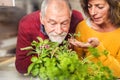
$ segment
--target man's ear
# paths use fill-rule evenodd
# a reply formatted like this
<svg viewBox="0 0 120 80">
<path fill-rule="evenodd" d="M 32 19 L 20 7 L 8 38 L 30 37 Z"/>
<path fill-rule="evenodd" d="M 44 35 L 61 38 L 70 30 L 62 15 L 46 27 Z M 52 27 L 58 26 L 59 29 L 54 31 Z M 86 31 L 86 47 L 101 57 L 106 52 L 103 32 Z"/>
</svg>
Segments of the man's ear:
<svg viewBox="0 0 120 80">
<path fill-rule="evenodd" d="M 40 12 L 40 18 L 41 24 L 44 24 L 43 18 Z"/>
</svg>

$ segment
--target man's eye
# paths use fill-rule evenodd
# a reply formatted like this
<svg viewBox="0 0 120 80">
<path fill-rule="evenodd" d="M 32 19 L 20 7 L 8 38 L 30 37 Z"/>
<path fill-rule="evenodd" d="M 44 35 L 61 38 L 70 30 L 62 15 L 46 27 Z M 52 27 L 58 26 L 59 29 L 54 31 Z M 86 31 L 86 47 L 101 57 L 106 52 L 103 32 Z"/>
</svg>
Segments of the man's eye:
<svg viewBox="0 0 120 80">
<path fill-rule="evenodd" d="M 55 23 L 50 23 L 51 25 L 55 25 Z"/>
<path fill-rule="evenodd" d="M 67 23 L 63 23 L 62 25 L 67 25 Z"/>
<path fill-rule="evenodd" d="M 69 21 L 65 21 L 67 22 L 63 22 L 62 25 L 66 25 L 69 24 Z"/>
<path fill-rule="evenodd" d="M 49 22 L 50 25 L 55 25 L 57 23 L 53 22 Z"/>
</svg>

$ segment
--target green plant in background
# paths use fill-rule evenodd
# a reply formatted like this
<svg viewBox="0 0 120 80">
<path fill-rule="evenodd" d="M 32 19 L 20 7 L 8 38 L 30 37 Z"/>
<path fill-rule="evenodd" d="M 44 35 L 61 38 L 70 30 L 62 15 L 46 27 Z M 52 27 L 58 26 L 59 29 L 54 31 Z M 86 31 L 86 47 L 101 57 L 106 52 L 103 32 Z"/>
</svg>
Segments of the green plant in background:
<svg viewBox="0 0 120 80">
<path fill-rule="evenodd" d="M 67 41 L 64 41 L 62 45 L 57 44 L 59 43 L 48 41 L 50 40 L 43 40 L 39 37 L 38 36 L 38 41 L 33 41 L 30 46 L 23 48 L 20 49 L 23 50 L 30 50 L 30 51 L 27 56 L 28 56 L 32 55 L 37 54 L 36 56 L 32 56 L 31 61 L 32 63 L 29 65 L 27 75 L 31 75 L 33 77 L 39 77 L 40 80 L 116 80 L 116 79 L 113 75 L 111 71 L 108 67 L 104 66 L 99 62 L 98 63 L 94 63 L 88 59 L 91 57 L 88 57 L 82 60 L 79 60 L 77 55 L 75 51 L 73 51 L 67 47 L 69 46 L 69 45 Z M 92 53 L 92 57 L 99 57 L 99 52 L 94 48 L 90 47 L 89 49 Z M 106 52 L 105 52 L 106 54 L 108 53 Z"/>
</svg>

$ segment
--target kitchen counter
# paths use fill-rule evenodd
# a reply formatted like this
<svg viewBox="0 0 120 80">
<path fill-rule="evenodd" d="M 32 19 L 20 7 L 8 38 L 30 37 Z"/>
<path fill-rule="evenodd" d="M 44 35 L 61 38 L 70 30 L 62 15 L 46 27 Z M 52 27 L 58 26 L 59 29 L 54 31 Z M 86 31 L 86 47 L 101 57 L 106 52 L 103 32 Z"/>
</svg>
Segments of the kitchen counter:
<svg viewBox="0 0 120 80">
<path fill-rule="evenodd" d="M 8 60 L 4 62 L 0 62 L 0 80 L 30 80 L 30 76 L 25 76 L 21 74 L 16 71 L 15 64 L 14 65 L 15 61 L 15 57 L 13 57 Z M 38 78 L 34 78 L 31 80 L 40 80 Z"/>
<path fill-rule="evenodd" d="M 30 80 L 30 78 L 28 77 L 26 77 L 18 73 L 15 69 L 15 67 L 11 67 L 7 68 L 9 67 L 3 67 L 5 68 L 1 70 L 0 68 L 0 80 Z"/>
</svg>

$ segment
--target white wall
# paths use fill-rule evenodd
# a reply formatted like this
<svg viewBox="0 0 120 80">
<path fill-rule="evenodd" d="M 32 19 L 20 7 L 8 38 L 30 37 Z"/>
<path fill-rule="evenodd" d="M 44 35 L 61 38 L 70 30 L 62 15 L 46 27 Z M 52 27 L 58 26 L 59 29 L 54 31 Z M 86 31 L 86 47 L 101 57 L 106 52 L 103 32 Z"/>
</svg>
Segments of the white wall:
<svg viewBox="0 0 120 80">
<path fill-rule="evenodd" d="M 0 6 L 14 6 L 15 5 L 14 0 L 0 0 Z"/>
<path fill-rule="evenodd" d="M 26 10 L 27 14 L 28 13 L 32 12 L 32 5 L 30 1 L 33 1 L 31 0 L 15 0 L 16 6 L 17 6 Z M 83 15 L 84 17 L 84 14 L 81 8 L 80 4 L 80 0 L 69 0 L 73 9 L 80 11 Z M 43 0 L 38 0 L 41 2 Z"/>
</svg>

